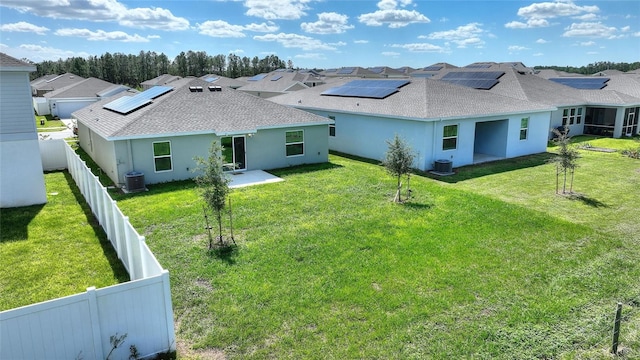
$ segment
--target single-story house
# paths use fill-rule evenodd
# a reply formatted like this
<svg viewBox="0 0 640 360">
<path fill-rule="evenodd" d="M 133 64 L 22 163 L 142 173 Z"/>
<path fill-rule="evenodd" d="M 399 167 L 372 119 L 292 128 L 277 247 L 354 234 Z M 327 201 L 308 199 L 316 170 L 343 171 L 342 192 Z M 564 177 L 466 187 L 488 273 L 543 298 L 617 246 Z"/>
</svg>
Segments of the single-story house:
<svg viewBox="0 0 640 360">
<path fill-rule="evenodd" d="M 86 79 L 46 93 L 43 96 L 47 103 L 48 113 L 38 113 L 42 115 L 50 114 L 59 118 L 64 119 L 71 118 L 71 113 L 99 100 L 102 98 L 107 98 L 130 88 L 123 85 L 116 85 L 100 79 L 91 77 Z"/>
<path fill-rule="evenodd" d="M 41 97 L 48 92 L 65 87 L 69 85 L 77 83 L 86 79 L 83 77 L 81 77 L 72 73 L 66 73 L 59 75 L 46 75 L 31 81 L 30 83 L 32 95 L 34 97 Z"/>
<path fill-rule="evenodd" d="M 307 112 L 280 105 L 233 89 L 214 85 L 198 78 L 184 78 L 163 86 L 153 87 L 140 93 L 124 92 L 72 113 L 78 124 L 80 145 L 113 181 L 120 186 L 127 184 L 128 174 L 142 173 L 146 184 L 158 183 L 193 178 L 196 165 L 194 157 L 207 157 L 212 141 L 220 142 L 225 148 L 224 152 L 226 169 L 237 172 L 259 169 L 263 170 L 328 161 L 328 126 L 333 121 Z"/>
<path fill-rule="evenodd" d="M 325 83 L 324 78 L 314 71 L 297 71 L 289 69 L 280 69 L 267 73 L 259 74 L 252 77 L 246 78 L 246 84 L 238 90 L 263 98 L 267 98 L 290 92 L 301 90 L 319 85 Z"/>
<path fill-rule="evenodd" d="M 146 90 L 152 87 L 162 85 L 167 85 L 174 81 L 182 79 L 182 77 L 174 75 L 167 74 L 163 74 L 151 79 L 147 80 L 143 82 L 140 84 L 143 90 Z"/>
<path fill-rule="evenodd" d="M 386 142 L 397 134 L 404 138 L 416 153 L 414 166 L 421 170 L 432 170 L 440 163 L 447 162 L 456 167 L 488 161 L 545 152 L 547 144 L 550 114 L 557 109 L 553 106 L 512 98 L 441 81 L 423 78 L 389 79 L 348 79 L 270 98 L 270 101 L 304 110 L 333 120 L 335 124 L 330 126 L 329 146 L 332 150 L 373 159 L 382 160 L 388 148 Z"/>
<path fill-rule="evenodd" d="M 208 82 L 212 85 L 224 87 L 228 87 L 233 89 L 237 89 L 248 84 L 244 81 L 243 81 L 214 74 L 207 74 L 199 78 Z"/>
<path fill-rule="evenodd" d="M 44 178 L 34 114 L 31 101 L 31 93 L 29 81 L 29 73 L 36 70 L 35 66 L 23 62 L 0 52 L 0 198 L 0 208 L 26 206 L 46 203 L 47 199 Z"/>
</svg>

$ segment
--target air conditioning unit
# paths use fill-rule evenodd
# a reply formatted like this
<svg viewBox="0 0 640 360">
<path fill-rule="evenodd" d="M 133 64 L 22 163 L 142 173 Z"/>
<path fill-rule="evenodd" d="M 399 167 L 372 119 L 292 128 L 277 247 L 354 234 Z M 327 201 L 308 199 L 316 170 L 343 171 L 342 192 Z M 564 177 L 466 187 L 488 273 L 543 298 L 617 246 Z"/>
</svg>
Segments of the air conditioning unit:
<svg viewBox="0 0 640 360">
<path fill-rule="evenodd" d="M 449 160 L 443 159 L 439 159 L 441 160 L 436 160 L 434 164 L 434 171 L 440 173 L 452 173 L 452 162 Z"/>
<path fill-rule="evenodd" d="M 125 173 L 125 180 L 126 190 L 129 192 L 137 192 L 146 190 L 145 186 L 144 173 L 135 171 Z"/>
</svg>

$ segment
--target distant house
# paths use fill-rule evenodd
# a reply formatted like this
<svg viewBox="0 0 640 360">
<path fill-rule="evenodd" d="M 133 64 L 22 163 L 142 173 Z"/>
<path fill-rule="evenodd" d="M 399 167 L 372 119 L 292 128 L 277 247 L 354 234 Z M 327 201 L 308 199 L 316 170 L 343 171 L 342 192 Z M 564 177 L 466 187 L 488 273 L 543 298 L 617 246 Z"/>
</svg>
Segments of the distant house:
<svg viewBox="0 0 640 360">
<path fill-rule="evenodd" d="M 105 98 L 112 96 L 129 88 L 122 85 L 116 85 L 100 79 L 91 77 L 86 79 L 46 93 L 42 96 L 46 101 L 48 112 L 44 113 L 38 112 L 39 115 L 51 114 L 52 116 L 56 116 L 62 119 L 66 119 L 71 118 L 71 113 L 99 100 Z"/>
<path fill-rule="evenodd" d="M 222 76 L 213 74 L 207 74 L 199 78 L 210 83 L 210 85 L 225 87 L 231 88 L 233 89 L 237 89 L 248 84 L 244 81 L 243 81 Z"/>
<path fill-rule="evenodd" d="M 122 186 L 127 184 L 127 174 L 134 172 L 142 173 L 147 184 L 194 178 L 195 156 L 206 157 L 211 143 L 218 140 L 225 148 L 226 170 L 241 172 L 245 170 L 268 169 L 328 161 L 328 124 L 333 123 L 329 119 L 273 103 L 239 91 L 215 85 L 200 79 L 186 78 L 171 82 L 166 86 L 153 87 L 141 93 L 121 93 L 109 99 L 100 101 L 73 113 L 78 123 L 80 145 L 115 183 Z"/>
<path fill-rule="evenodd" d="M 335 122 L 329 129 L 329 147 L 333 150 L 374 159 L 383 159 L 387 146 L 386 142 L 396 134 L 406 139 L 417 155 L 414 166 L 422 170 L 432 170 L 441 161 L 449 162 L 454 167 L 538 153 L 546 151 L 550 114 L 556 107 L 512 98 L 441 81 L 422 78 L 393 79 L 345 79 L 341 81 L 268 99 L 274 102 L 304 110 L 330 119 Z"/>
<path fill-rule="evenodd" d="M 174 75 L 167 74 L 163 74 L 151 79 L 145 81 L 140 84 L 141 85 L 143 90 L 146 90 L 152 87 L 157 86 L 167 85 L 174 81 L 182 79 L 182 77 Z"/>
<path fill-rule="evenodd" d="M 36 70 L 35 66 L 23 62 L 0 52 L 0 197 L 0 208 L 26 206 L 46 203 L 47 200 L 34 114 L 31 101 L 31 92 L 29 82 L 29 73 Z"/>
<path fill-rule="evenodd" d="M 52 91 L 77 83 L 86 79 L 71 73 L 66 73 L 59 75 L 46 75 L 30 82 L 32 94 L 33 97 L 41 97 L 45 94 Z"/>
<path fill-rule="evenodd" d="M 246 79 L 246 84 L 238 89 L 239 90 L 259 97 L 266 98 L 295 91 L 317 86 L 325 83 L 325 79 L 316 72 L 312 71 L 299 71 L 287 69 L 281 69 L 268 73 L 259 74 Z"/>
</svg>

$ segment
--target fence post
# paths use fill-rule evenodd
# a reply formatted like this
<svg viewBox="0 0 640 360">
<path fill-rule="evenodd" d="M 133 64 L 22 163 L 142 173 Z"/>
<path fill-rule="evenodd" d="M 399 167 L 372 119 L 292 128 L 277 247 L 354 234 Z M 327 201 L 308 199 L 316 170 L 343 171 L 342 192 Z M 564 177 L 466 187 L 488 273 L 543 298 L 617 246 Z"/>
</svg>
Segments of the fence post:
<svg viewBox="0 0 640 360">
<path fill-rule="evenodd" d="M 176 350 L 175 332 L 172 305 L 169 274 L 168 270 L 162 270 L 162 278 L 164 298 L 164 304 L 165 308 L 166 320 L 167 331 L 169 343 L 169 350 L 172 351 Z"/>
<path fill-rule="evenodd" d="M 618 350 L 619 338 L 620 327 L 621 317 L 622 303 L 618 303 L 617 305 L 617 309 L 614 324 L 613 338 L 612 345 L 612 351 L 610 351 L 614 354 L 617 354 Z"/>
<path fill-rule="evenodd" d="M 97 304 L 96 287 L 89 287 L 86 292 L 89 305 L 90 320 L 92 331 L 92 335 L 93 343 L 95 351 L 95 355 L 97 359 L 104 359 L 104 352 L 102 346 L 102 336 L 100 328 L 100 324 L 99 313 Z"/>
</svg>

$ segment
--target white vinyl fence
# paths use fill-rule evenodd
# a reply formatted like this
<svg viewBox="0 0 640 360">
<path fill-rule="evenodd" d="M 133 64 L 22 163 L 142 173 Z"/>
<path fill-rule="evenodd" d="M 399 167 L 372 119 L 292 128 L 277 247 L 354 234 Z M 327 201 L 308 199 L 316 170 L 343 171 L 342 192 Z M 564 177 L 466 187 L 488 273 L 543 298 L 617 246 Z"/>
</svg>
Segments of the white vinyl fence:
<svg viewBox="0 0 640 360">
<path fill-rule="evenodd" d="M 129 345 L 135 345 L 140 354 L 144 357 L 168 350 L 176 350 L 172 306 L 168 271 L 163 269 L 147 246 L 144 238 L 137 233 L 98 180 L 68 145 L 61 140 L 61 145 L 48 145 L 44 146 L 63 146 L 68 170 L 108 237 L 130 275 L 130 282 L 99 289 L 90 288 L 84 293 L 0 312 L 0 359 L 104 359 L 112 348 L 110 336 L 127 334 L 124 346 L 115 350 L 110 359 L 129 359 Z M 43 156 L 43 168 L 57 168 L 60 159 L 54 158 L 46 160 Z M 59 141 L 47 140 L 39 143 L 55 143 Z"/>
</svg>

